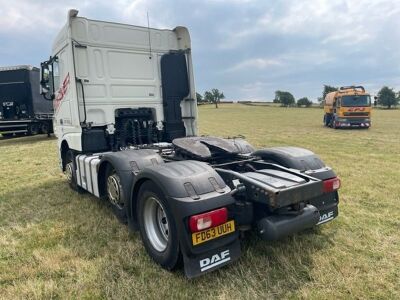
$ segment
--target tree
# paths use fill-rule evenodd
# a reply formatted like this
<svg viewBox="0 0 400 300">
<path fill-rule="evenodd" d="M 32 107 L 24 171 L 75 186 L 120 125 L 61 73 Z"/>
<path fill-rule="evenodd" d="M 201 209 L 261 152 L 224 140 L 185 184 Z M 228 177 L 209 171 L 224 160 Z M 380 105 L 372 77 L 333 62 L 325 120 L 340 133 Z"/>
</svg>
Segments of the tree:
<svg viewBox="0 0 400 300">
<path fill-rule="evenodd" d="M 392 107 L 390 106 L 395 106 L 399 103 L 399 99 L 396 95 L 392 88 L 385 86 L 381 88 L 381 89 L 378 93 L 378 104 L 385 106 L 387 106 L 389 110 Z"/>
<path fill-rule="evenodd" d="M 203 96 L 199 93 L 196 92 L 196 97 L 197 103 L 202 103 L 203 101 Z"/>
<path fill-rule="evenodd" d="M 327 85 L 324 85 L 323 93 L 322 94 L 322 98 L 318 98 L 319 101 L 323 101 L 328 93 L 333 92 L 338 90 L 338 88 L 336 87 L 331 86 Z"/>
<path fill-rule="evenodd" d="M 291 93 L 289 92 L 283 91 L 279 91 L 279 90 L 275 92 L 275 98 L 274 103 L 281 103 L 282 106 L 290 106 L 294 104 L 295 104 L 295 99 Z"/>
<path fill-rule="evenodd" d="M 297 100 L 297 106 L 300 107 L 302 106 L 309 107 L 313 104 L 312 103 L 307 97 L 304 97 Z"/>
<path fill-rule="evenodd" d="M 224 94 L 217 89 L 215 88 L 214 88 L 210 91 L 206 91 L 204 94 L 204 100 L 207 100 L 205 101 L 215 103 L 215 107 L 218 108 L 218 104 L 220 101 L 220 100 L 225 98 Z"/>
<path fill-rule="evenodd" d="M 280 98 L 280 97 L 283 92 L 279 90 L 275 91 L 275 99 L 274 97 L 273 103 L 281 103 Z"/>
<path fill-rule="evenodd" d="M 213 96 L 211 92 L 209 91 L 205 91 L 204 94 L 203 98 L 205 102 L 213 102 Z"/>
</svg>

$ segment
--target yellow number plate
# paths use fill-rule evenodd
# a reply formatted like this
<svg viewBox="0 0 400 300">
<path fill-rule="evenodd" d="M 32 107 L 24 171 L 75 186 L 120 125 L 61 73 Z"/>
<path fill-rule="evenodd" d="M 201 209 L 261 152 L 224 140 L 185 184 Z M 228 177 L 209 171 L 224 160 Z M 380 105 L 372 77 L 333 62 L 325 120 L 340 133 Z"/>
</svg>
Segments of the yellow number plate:
<svg viewBox="0 0 400 300">
<path fill-rule="evenodd" d="M 211 228 L 203 231 L 197 232 L 192 234 L 192 241 L 193 245 L 197 245 L 205 242 L 219 237 L 233 232 L 235 231 L 235 225 L 233 220 L 227 222 L 216 227 Z"/>
</svg>

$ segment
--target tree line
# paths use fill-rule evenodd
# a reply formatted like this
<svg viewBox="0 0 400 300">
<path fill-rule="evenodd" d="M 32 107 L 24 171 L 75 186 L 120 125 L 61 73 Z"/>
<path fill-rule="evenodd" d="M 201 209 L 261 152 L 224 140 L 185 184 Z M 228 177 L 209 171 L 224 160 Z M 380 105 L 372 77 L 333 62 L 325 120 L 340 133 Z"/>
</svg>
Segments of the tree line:
<svg viewBox="0 0 400 300">
<path fill-rule="evenodd" d="M 290 92 L 277 90 L 276 92 L 275 90 L 275 97 L 273 101 L 275 103 L 280 103 L 282 107 L 283 106 L 289 107 L 290 106 L 294 106 L 296 103 L 298 107 L 306 106 L 304 107 L 309 107 L 312 105 L 312 101 L 310 101 L 307 97 L 303 97 L 299 99 L 296 101 L 294 97 Z"/>
<path fill-rule="evenodd" d="M 375 99 L 374 103 L 375 107 L 378 104 L 382 106 L 385 106 L 389 109 L 396 106 L 400 103 L 400 91 L 396 92 L 391 88 L 384 86 L 379 91 Z M 296 101 L 294 97 L 290 92 L 286 91 L 277 90 L 275 93 L 274 103 L 279 103 L 283 106 L 290 107 L 288 106 L 309 107 L 312 105 L 312 101 L 305 97 L 300 98 Z M 223 99 L 225 99 L 223 92 L 219 91 L 219 89 L 214 88 L 209 91 L 205 91 L 203 95 L 196 93 L 197 103 L 211 103 L 215 104 L 215 107 L 218 108 L 218 103 Z M 324 85 L 322 93 L 322 97 L 318 97 L 318 102 L 322 102 L 325 98 L 327 94 L 331 92 L 338 91 L 340 88 L 328 85 Z"/>
</svg>

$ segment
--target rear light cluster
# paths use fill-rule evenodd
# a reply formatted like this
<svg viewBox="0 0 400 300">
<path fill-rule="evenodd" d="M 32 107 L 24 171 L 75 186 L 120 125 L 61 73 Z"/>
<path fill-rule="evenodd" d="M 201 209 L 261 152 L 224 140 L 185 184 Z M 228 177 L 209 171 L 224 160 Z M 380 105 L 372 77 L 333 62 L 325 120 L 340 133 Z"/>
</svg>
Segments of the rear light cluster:
<svg viewBox="0 0 400 300">
<path fill-rule="evenodd" d="M 224 223 L 227 222 L 228 214 L 228 210 L 224 207 L 222 208 L 221 208 L 204 213 L 196 215 L 191 216 L 189 220 L 189 226 L 192 233 L 204 230 L 210 228 L 215 227 Z"/>
<path fill-rule="evenodd" d="M 329 193 L 339 189 L 341 185 L 340 179 L 338 177 L 334 177 L 323 181 L 323 192 L 325 193 Z"/>
</svg>

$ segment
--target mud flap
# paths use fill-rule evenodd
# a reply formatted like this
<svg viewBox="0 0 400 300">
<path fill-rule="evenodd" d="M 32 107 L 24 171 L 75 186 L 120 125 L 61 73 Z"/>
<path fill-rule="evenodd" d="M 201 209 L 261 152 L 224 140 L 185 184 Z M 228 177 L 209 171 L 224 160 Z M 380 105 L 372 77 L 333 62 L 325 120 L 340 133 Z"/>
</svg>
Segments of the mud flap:
<svg viewBox="0 0 400 300">
<path fill-rule="evenodd" d="M 240 257 L 241 252 L 239 239 L 236 239 L 234 242 L 226 246 L 205 253 L 194 257 L 189 257 L 185 254 L 183 255 L 184 263 L 184 267 L 185 273 L 188 278 L 193 278 L 215 270 L 236 260 Z"/>
<path fill-rule="evenodd" d="M 320 217 L 319 222 L 315 225 L 321 225 L 328 222 L 332 220 L 338 216 L 338 207 L 337 203 L 334 203 L 334 204 L 324 208 L 323 210 L 320 210 Z"/>
</svg>

